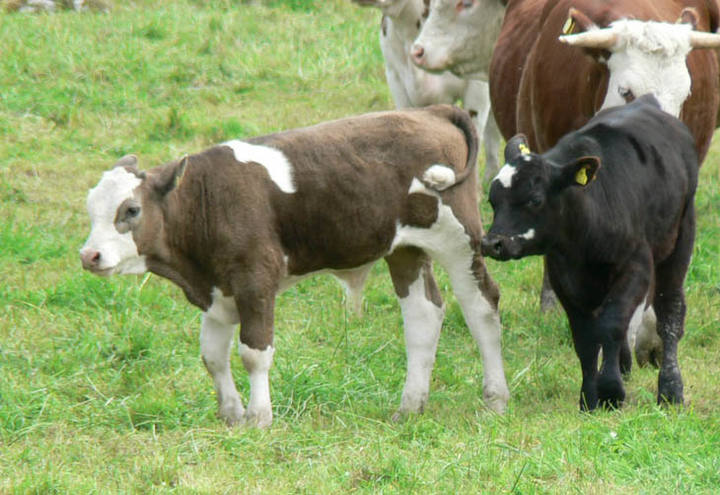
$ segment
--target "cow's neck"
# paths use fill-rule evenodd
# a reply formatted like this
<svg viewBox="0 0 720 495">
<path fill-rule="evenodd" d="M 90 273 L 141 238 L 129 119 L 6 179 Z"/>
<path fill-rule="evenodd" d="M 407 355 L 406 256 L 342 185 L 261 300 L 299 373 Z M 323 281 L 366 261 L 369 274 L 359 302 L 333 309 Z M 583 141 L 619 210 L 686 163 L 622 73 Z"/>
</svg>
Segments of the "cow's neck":
<svg viewBox="0 0 720 495">
<path fill-rule="evenodd" d="M 183 185 L 169 194 L 163 207 L 162 238 L 163 251 L 149 257 L 148 266 L 149 270 L 172 281 L 183 289 L 188 300 L 193 304 L 206 310 L 211 303 L 211 293 L 213 288 L 222 285 L 215 277 L 221 270 L 213 264 L 212 240 L 208 236 L 213 222 L 207 202 L 207 196 L 196 187 L 188 187 L 190 181 L 185 180 Z M 188 176 L 195 171 L 186 171 Z"/>
</svg>

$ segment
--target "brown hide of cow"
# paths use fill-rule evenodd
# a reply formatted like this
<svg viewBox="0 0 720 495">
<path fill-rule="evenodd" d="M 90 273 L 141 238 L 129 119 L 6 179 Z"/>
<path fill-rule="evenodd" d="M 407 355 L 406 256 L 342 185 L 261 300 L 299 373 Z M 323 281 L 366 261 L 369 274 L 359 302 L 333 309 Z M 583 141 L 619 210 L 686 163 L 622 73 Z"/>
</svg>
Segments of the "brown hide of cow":
<svg viewBox="0 0 720 495">
<path fill-rule="evenodd" d="M 453 115 L 463 111 L 445 104 L 433 107 L 396 112 L 379 112 L 251 139 L 252 144 L 269 146 L 282 151 L 291 164 L 296 192 L 286 195 L 271 181 L 265 168 L 253 163 L 238 163 L 230 146 L 215 146 L 178 162 L 170 163 L 147 172 L 148 179 L 140 187 L 139 196 L 143 198 L 143 228 L 133 234 L 139 253 L 146 255 L 147 269 L 173 281 L 182 288 L 190 302 L 206 311 L 210 305 L 214 286 L 226 294 L 233 294 L 239 306 L 243 301 L 258 301 L 271 307 L 281 279 L 287 275 L 301 275 L 323 269 L 346 269 L 361 266 L 388 254 L 398 224 L 428 227 L 438 218 L 437 201 L 426 194 L 407 194 L 412 180 L 433 164 L 446 164 L 459 173 L 468 167 L 468 145 L 462 131 L 452 123 Z M 471 173 L 463 183 L 440 193 L 444 203 L 450 206 L 477 248 L 483 233 L 476 208 L 476 173 Z M 272 340 L 272 331 L 264 335 L 242 337 L 253 348 L 264 349 Z M 489 299 L 497 303 L 497 287 L 488 279 Z M 484 265 L 479 254 L 473 269 L 484 274 Z M 160 193 L 165 184 L 172 184 L 169 194 Z M 475 133 L 471 123 L 467 131 Z"/>
</svg>

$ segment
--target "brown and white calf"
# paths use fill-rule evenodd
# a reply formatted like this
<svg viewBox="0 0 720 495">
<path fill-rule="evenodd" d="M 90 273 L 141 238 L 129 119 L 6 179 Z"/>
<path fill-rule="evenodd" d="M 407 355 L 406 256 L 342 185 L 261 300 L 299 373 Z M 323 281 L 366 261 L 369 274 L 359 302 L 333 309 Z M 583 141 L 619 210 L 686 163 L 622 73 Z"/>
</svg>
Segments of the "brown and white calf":
<svg viewBox="0 0 720 495">
<path fill-rule="evenodd" d="M 203 310 L 200 341 L 203 360 L 216 385 L 220 416 L 230 424 L 245 422 L 262 427 L 272 423 L 268 373 L 273 359 L 273 311 L 276 294 L 304 276 L 328 270 L 359 292 L 372 264 L 382 257 L 387 261 L 404 320 L 407 355 L 407 375 L 398 414 L 421 412 L 428 398 L 430 377 L 445 308 L 432 271 L 432 258 L 446 269 L 472 335 L 479 346 L 484 360 L 484 399 L 492 410 L 503 412 L 509 395 L 501 358 L 497 287 L 489 276 L 480 253 L 482 231 L 476 196 L 477 135 L 468 113 L 447 104 L 425 108 L 368 114 L 241 141 L 231 141 L 142 173 L 134 156 L 123 157 L 88 194 L 87 206 L 93 228 L 80 254 L 84 268 L 98 275 L 156 273 L 182 287 L 189 301 Z M 243 407 L 230 372 L 230 353 L 236 324 L 241 323 L 239 352 L 249 376 L 250 392 L 247 410 Z"/>
</svg>

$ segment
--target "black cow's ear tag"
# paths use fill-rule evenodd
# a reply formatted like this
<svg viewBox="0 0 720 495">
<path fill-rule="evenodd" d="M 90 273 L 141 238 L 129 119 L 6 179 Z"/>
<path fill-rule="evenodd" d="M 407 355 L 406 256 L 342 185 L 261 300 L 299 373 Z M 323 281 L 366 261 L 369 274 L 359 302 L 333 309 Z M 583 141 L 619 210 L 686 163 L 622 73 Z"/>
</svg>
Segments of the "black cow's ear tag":
<svg viewBox="0 0 720 495">
<path fill-rule="evenodd" d="M 576 184 L 584 187 L 588 185 L 591 181 L 595 179 L 597 170 L 600 166 L 600 162 L 599 158 L 592 156 L 587 156 L 579 159 L 575 164 L 576 168 L 574 179 Z"/>
<path fill-rule="evenodd" d="M 587 185 L 589 181 L 587 173 L 588 167 L 586 166 L 582 166 L 576 173 L 575 177 L 575 181 L 580 185 L 583 186 Z"/>
<path fill-rule="evenodd" d="M 563 26 L 562 31 L 564 35 L 574 34 L 573 33 L 575 29 L 576 25 L 574 18 L 570 15 L 569 15 Z"/>
</svg>

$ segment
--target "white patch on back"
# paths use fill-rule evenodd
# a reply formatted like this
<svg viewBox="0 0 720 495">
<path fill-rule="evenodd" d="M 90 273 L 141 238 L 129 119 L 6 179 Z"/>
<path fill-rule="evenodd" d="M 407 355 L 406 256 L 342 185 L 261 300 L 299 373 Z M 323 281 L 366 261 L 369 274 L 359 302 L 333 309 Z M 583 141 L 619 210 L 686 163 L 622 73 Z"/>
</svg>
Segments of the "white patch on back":
<svg viewBox="0 0 720 495">
<path fill-rule="evenodd" d="M 232 140 L 221 144 L 231 148 L 237 161 L 243 163 L 251 162 L 256 163 L 264 167 L 267 171 L 272 181 L 278 186 L 280 190 L 286 193 L 295 193 L 296 189 L 294 184 L 291 164 L 285 155 L 279 150 L 267 146 L 255 145 L 239 140 Z"/>
<path fill-rule="evenodd" d="M 147 271 L 145 256 L 140 256 L 131 232 L 120 234 L 115 227 L 115 220 L 118 208 L 125 200 L 133 198 L 135 189 L 141 184 L 142 180 L 122 167 L 118 167 L 104 173 L 98 185 L 89 191 L 87 199 L 87 209 L 91 222 L 91 232 L 81 251 L 88 249 L 97 250 L 100 254 L 100 263 L 97 269 L 104 271 L 103 275 L 122 274 L 141 274 Z"/>
<path fill-rule="evenodd" d="M 505 164 L 500 170 L 494 180 L 499 181 L 501 185 L 506 188 L 511 188 L 512 180 L 518 169 L 514 166 L 509 164 Z"/>
<path fill-rule="evenodd" d="M 455 184 L 456 178 L 455 172 L 450 168 L 444 165 L 436 164 L 426 170 L 423 175 L 424 182 L 434 189 L 440 191 L 441 191 Z"/>
<path fill-rule="evenodd" d="M 691 80 L 686 63 L 686 58 L 691 49 L 689 34 L 692 28 L 687 24 L 676 24 L 630 20 L 620 20 L 611 24 L 611 29 L 618 34 L 618 39 L 607 62 L 610 74 L 606 96 L 602 108 L 622 105 L 626 103 L 620 92 L 630 90 L 636 98 L 651 93 L 655 96 L 664 111 L 678 117 L 684 102 L 690 94 Z"/>
</svg>

